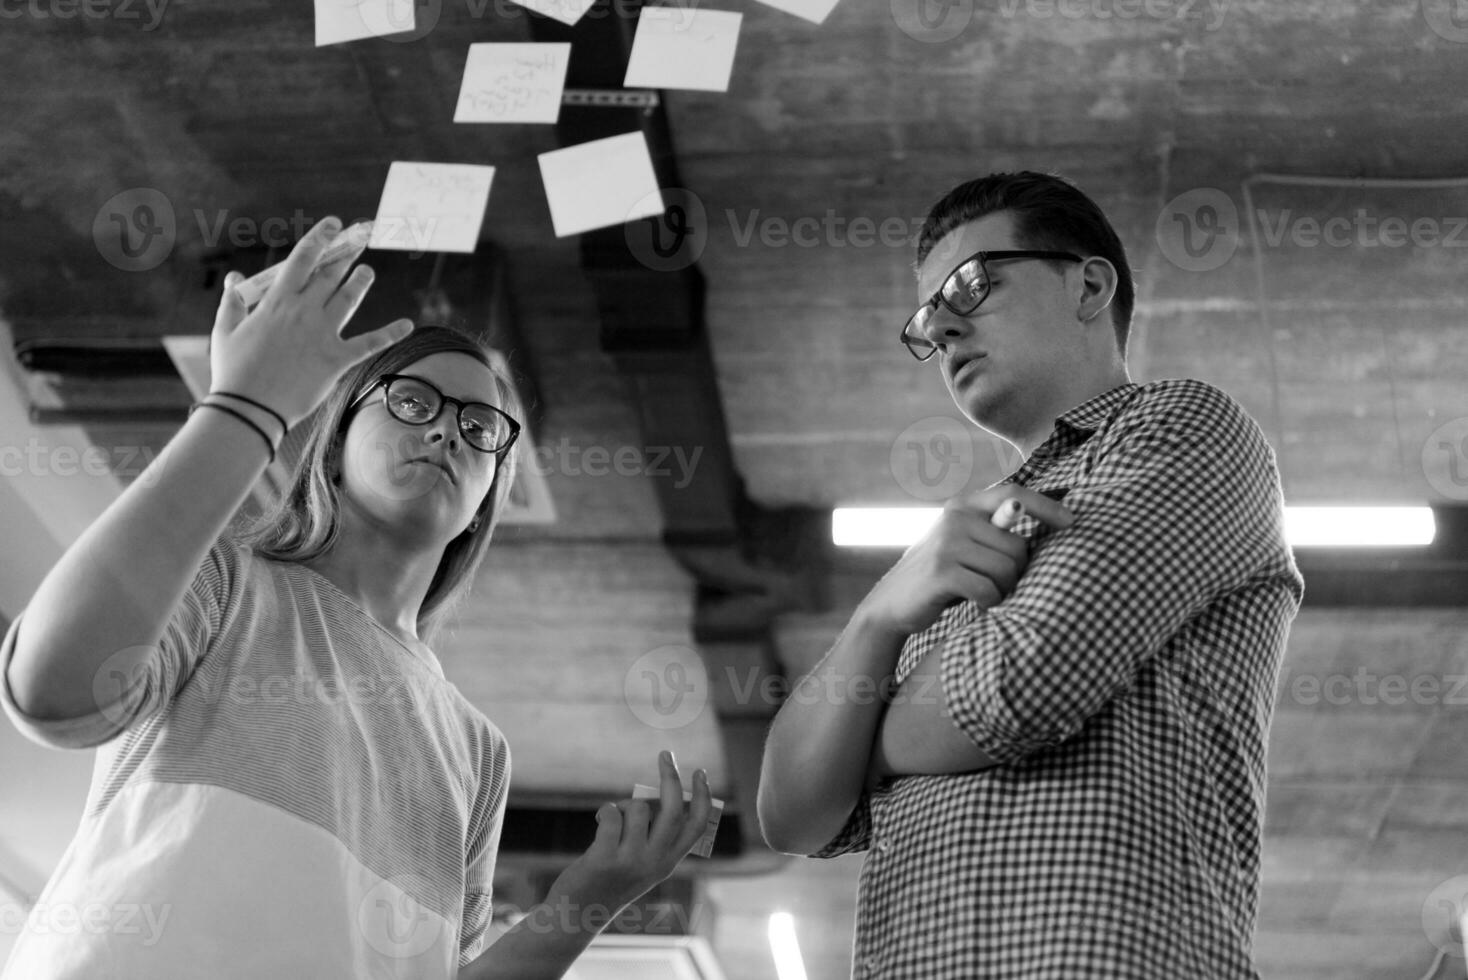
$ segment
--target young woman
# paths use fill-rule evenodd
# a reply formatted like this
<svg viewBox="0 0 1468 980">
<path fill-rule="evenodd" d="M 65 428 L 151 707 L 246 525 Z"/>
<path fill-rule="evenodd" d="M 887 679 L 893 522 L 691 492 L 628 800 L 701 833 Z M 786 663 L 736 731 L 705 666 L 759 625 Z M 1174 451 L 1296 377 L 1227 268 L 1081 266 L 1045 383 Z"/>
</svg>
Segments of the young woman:
<svg viewBox="0 0 1468 980">
<path fill-rule="evenodd" d="M 398 322 L 345 341 L 339 334 L 372 282 L 368 266 L 344 275 L 360 249 L 312 272 L 339 222 L 327 218 L 298 243 L 261 305 L 247 314 L 229 275 L 211 339 L 212 388 L 167 449 L 60 559 L 0 645 L 0 703 L 20 730 L 45 745 L 100 748 L 81 825 L 12 952 L 3 980 L 123 978 L 396 977 L 559 977 L 611 916 L 669 874 L 698 838 L 712 810 L 705 773 L 697 772 L 689 810 L 671 753 L 662 753 L 659 813 L 631 799 L 601 807 L 594 843 L 555 882 L 548 900 L 485 950 L 493 870 L 510 775 L 510 754 L 501 733 L 445 679 L 428 641 L 472 581 L 513 478 L 518 409 L 512 387 L 475 342 L 453 331 Z M 276 508 L 239 532 L 228 523 L 289 429 L 319 407 L 300 462 Z"/>
</svg>

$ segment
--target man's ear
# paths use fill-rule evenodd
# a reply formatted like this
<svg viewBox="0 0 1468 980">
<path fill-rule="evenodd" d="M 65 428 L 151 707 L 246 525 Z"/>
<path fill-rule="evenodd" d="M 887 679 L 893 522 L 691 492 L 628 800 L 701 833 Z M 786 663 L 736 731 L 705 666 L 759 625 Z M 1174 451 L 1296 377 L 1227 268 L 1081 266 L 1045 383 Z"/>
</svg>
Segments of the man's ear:
<svg viewBox="0 0 1468 980">
<path fill-rule="evenodd" d="M 1080 270 L 1080 294 L 1078 300 L 1077 315 L 1080 320 L 1090 322 L 1108 309 L 1115 295 L 1118 279 L 1116 270 L 1110 261 L 1100 256 L 1091 256 L 1082 263 Z"/>
</svg>

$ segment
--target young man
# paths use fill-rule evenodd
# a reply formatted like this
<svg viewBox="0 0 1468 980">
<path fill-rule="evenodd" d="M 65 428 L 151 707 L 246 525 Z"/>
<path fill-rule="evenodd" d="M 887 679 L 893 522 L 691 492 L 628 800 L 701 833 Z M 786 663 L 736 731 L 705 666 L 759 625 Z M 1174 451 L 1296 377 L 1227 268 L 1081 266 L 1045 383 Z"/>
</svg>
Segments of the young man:
<svg viewBox="0 0 1468 980">
<path fill-rule="evenodd" d="M 1134 293 L 1125 251 L 1105 216 L 1085 194 L 1056 176 L 995 174 L 960 186 L 935 205 L 919 238 L 917 310 L 903 328 L 909 350 L 937 365 L 960 411 L 1022 450 L 1025 463 L 999 485 L 950 501 L 934 529 L 908 551 L 862 601 L 842 635 L 805 682 L 822 692 L 887 681 L 891 704 L 867 697 L 791 697 L 772 723 L 757 807 L 766 838 L 780 851 L 826 857 L 864 849 L 854 949 L 854 976 L 967 980 L 1100 978 L 1250 978 L 1264 807 L 1266 742 L 1279 664 L 1304 585 L 1283 536 L 1281 491 L 1273 453 L 1253 420 L 1223 391 L 1194 379 L 1131 383 L 1124 361 Z M 1027 515 L 1008 532 L 989 519 L 1007 497 L 1021 501 Z"/>
</svg>

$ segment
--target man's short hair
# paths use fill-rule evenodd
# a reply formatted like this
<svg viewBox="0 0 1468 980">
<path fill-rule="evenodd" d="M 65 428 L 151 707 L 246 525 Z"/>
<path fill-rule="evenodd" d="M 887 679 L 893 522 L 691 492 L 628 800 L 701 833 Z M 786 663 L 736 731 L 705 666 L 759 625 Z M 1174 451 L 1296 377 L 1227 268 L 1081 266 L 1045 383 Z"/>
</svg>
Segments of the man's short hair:
<svg viewBox="0 0 1468 980">
<path fill-rule="evenodd" d="M 1025 249 L 1071 251 L 1085 256 L 1098 255 L 1110 261 L 1119 276 L 1110 311 L 1118 350 L 1125 357 L 1135 298 L 1135 287 L 1125 250 L 1115 230 L 1095 202 L 1072 183 L 1056 175 L 1025 171 L 1016 173 L 996 173 L 958 185 L 932 207 L 918 238 L 916 268 L 920 268 L 937 242 L 958 227 L 995 212 L 1007 211 L 1012 215 L 1017 247 Z M 1052 265 L 1060 272 L 1064 266 L 1057 262 Z"/>
</svg>

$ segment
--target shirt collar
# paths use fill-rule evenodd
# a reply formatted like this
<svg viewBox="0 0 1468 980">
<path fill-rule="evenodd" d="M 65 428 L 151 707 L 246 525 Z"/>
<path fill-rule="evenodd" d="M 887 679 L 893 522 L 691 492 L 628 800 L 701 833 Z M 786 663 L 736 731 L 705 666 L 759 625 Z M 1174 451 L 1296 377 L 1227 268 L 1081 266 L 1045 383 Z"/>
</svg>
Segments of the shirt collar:
<svg viewBox="0 0 1468 980">
<path fill-rule="evenodd" d="M 1132 395 L 1141 385 L 1129 382 L 1110 389 L 1070 409 L 1055 418 L 1056 428 L 1063 426 L 1082 432 L 1093 432 L 1113 415 Z"/>
</svg>

